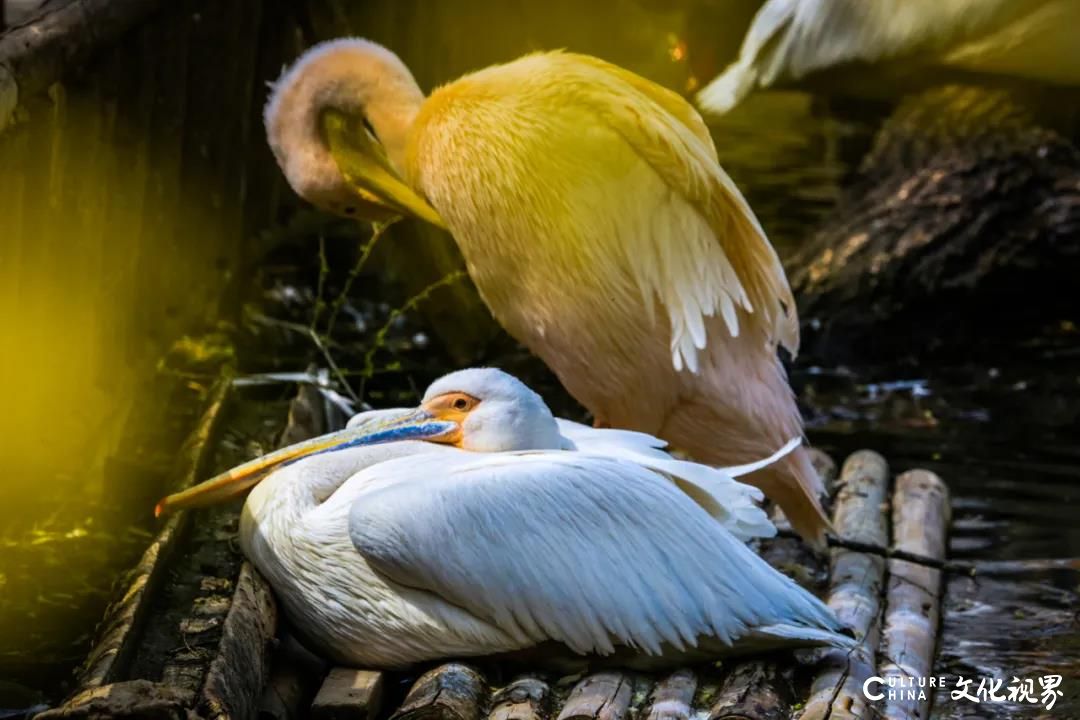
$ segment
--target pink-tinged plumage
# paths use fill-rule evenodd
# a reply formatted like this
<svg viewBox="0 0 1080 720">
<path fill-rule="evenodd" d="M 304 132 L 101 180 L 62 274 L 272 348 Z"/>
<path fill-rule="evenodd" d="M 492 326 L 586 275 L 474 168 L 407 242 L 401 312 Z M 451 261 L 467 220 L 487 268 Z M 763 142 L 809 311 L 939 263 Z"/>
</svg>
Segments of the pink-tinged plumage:
<svg viewBox="0 0 1080 720">
<path fill-rule="evenodd" d="M 590 57 L 565 53 L 540 53 L 474 73 L 436 90 L 413 111 L 400 109 L 414 95 L 408 83 L 371 77 L 371 67 L 396 67 L 393 63 L 360 61 L 370 53 L 381 59 L 386 50 L 363 41 L 338 41 L 301 60 L 276 87 L 275 99 L 307 86 L 336 88 L 348 97 L 312 92 L 328 110 L 355 111 L 357 95 L 392 164 L 431 206 L 454 235 L 481 296 L 506 330 L 544 360 L 570 391 L 602 424 L 654 433 L 703 462 L 738 465 L 768 455 L 801 432 L 801 420 L 776 351 L 778 343 L 797 351 L 798 327 L 793 299 L 780 263 L 747 203 L 718 164 L 711 138 L 697 113 L 679 96 L 629 72 Z M 779 464 L 747 478 L 782 505 L 796 530 L 820 545 L 828 525 L 816 497 L 822 488 L 803 448 Z M 331 151 L 292 143 L 294 138 L 311 138 L 311 130 L 279 122 L 284 102 L 274 99 L 267 116 L 272 146 L 292 185 L 304 196 L 308 176 L 325 176 Z M 410 118 L 407 134 L 378 107 L 395 107 L 394 116 Z M 316 158 L 310 173 L 296 157 Z"/>
</svg>

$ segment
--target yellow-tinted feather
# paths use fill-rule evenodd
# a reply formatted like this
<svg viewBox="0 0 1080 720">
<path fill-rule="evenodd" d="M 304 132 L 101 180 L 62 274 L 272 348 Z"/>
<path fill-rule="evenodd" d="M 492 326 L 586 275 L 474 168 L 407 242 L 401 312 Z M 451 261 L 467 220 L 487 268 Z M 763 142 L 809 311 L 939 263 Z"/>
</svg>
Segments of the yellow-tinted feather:
<svg viewBox="0 0 1080 720">
<path fill-rule="evenodd" d="M 770 329 L 769 336 L 794 354 L 798 352 L 799 330 L 795 303 L 780 261 L 748 204 L 716 160 L 715 148 L 702 119 L 688 103 L 674 93 L 632 73 L 591 57 L 563 53 L 551 55 L 551 60 L 561 65 L 563 82 L 586 82 L 591 85 L 590 92 L 582 94 L 598 119 L 612 127 L 671 187 L 689 201 L 707 220 L 733 267 L 759 322 Z M 665 112 L 645 112 L 640 103 L 642 99 L 660 106 Z M 601 71 L 582 76 L 582 67 Z M 598 83 L 597 78 L 606 78 L 607 82 Z"/>
</svg>

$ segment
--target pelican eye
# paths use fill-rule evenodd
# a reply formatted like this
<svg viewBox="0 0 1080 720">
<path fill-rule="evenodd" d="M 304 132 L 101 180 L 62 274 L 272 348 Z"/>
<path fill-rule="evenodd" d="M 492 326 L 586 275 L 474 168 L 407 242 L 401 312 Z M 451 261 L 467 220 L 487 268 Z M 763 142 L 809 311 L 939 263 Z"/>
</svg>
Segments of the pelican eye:
<svg viewBox="0 0 1080 720">
<path fill-rule="evenodd" d="M 436 417 L 458 421 L 478 406 L 481 400 L 467 393 L 461 392 L 449 392 L 436 397 L 424 404 L 423 408 Z"/>
<path fill-rule="evenodd" d="M 454 413 L 463 415 L 474 409 L 480 402 L 480 400 L 467 393 L 461 392 L 449 392 L 433 400 L 431 405 L 431 409 L 437 411 L 449 411 Z"/>
</svg>

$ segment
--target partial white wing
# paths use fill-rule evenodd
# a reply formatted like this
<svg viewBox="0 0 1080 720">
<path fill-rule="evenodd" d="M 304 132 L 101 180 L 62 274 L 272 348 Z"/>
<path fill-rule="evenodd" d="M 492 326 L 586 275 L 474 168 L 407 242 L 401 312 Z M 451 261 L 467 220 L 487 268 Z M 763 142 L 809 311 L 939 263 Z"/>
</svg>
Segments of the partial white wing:
<svg viewBox="0 0 1080 720">
<path fill-rule="evenodd" d="M 1065 54 L 1076 45 L 1064 43 L 1065 34 L 1075 29 L 1076 3 L 1070 0 L 847 0 L 768 0 L 758 11 L 744 39 L 737 60 L 697 95 L 699 106 L 709 114 L 725 114 L 754 90 L 799 80 L 811 73 L 850 63 L 874 63 L 903 58 L 914 65 L 951 64 L 976 70 L 1029 76 L 1053 81 L 1069 72 Z M 1059 54 L 1054 59 L 1045 51 L 1046 38 Z M 1025 44 L 1024 52 L 1014 52 L 1017 43 Z M 1043 19 L 1055 18 L 1057 22 L 1044 23 Z"/>
<path fill-rule="evenodd" d="M 644 433 L 623 430 L 593 428 L 574 422 L 559 418 L 557 422 L 561 434 L 572 444 L 572 448 L 583 454 L 625 460 L 664 474 L 735 536 L 744 541 L 757 537 L 771 537 L 776 535 L 776 528 L 758 504 L 763 500 L 763 494 L 758 488 L 736 481 L 733 477 L 751 472 L 778 460 L 799 445 L 798 440 L 788 444 L 775 455 L 751 466 L 741 466 L 734 468 L 716 468 L 693 462 L 677 460 L 662 449 L 666 442 Z"/>
<path fill-rule="evenodd" d="M 556 639 L 579 653 L 610 653 L 620 644 L 657 655 L 665 643 L 679 650 L 696 646 L 701 637 L 712 637 L 728 645 L 770 638 L 776 644 L 850 644 L 830 610 L 750 551 L 670 483 L 633 463 L 555 451 L 530 454 L 461 455 L 394 460 L 369 469 L 348 481 L 359 485 L 350 513 L 350 538 L 365 560 L 396 583 L 434 593 L 527 644 Z"/>
<path fill-rule="evenodd" d="M 783 68 L 783 64 L 778 60 L 785 55 L 778 49 L 785 44 L 785 32 L 791 35 L 798 4 L 797 0 L 768 0 L 757 13 L 745 37 L 736 61 L 698 93 L 697 101 L 702 110 L 709 114 L 720 115 L 729 111 L 738 104 L 757 87 L 767 87 L 773 83 Z M 805 3 L 814 8 L 819 7 L 819 3 L 809 0 Z"/>
</svg>

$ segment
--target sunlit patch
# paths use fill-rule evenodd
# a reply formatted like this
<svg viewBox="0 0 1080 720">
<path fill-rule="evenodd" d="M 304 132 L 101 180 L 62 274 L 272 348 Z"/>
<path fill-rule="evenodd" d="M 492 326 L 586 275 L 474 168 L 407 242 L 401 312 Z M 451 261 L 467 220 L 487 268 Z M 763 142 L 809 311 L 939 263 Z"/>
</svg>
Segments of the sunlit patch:
<svg viewBox="0 0 1080 720">
<path fill-rule="evenodd" d="M 668 55 L 673 62 L 681 62 L 686 59 L 687 53 L 687 46 L 685 42 L 674 33 L 669 33 L 667 37 L 668 45 Z"/>
</svg>

